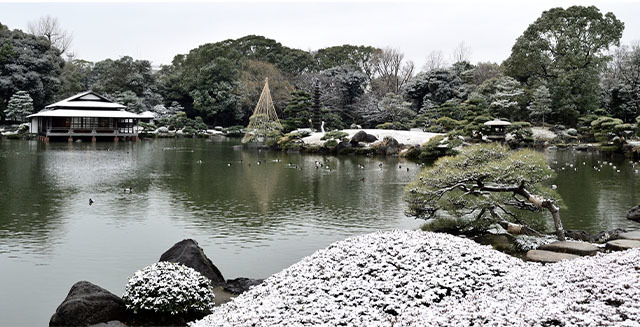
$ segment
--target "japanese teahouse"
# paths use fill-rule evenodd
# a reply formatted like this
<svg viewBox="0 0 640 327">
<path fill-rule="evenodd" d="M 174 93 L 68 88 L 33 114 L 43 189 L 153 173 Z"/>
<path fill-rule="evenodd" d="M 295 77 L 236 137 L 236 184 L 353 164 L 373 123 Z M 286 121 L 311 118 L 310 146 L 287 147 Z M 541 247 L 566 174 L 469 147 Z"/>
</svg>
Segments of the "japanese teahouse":
<svg viewBox="0 0 640 327">
<path fill-rule="evenodd" d="M 98 138 L 110 138 L 116 141 L 123 139 L 138 140 L 137 122 L 145 117 L 126 111 L 126 106 L 111 101 L 91 91 L 86 91 L 47 106 L 39 112 L 28 116 L 30 120 L 30 133 L 37 134 L 40 140 L 49 141 L 49 137 L 67 137 L 69 142 L 81 137 L 90 137 L 93 142 Z"/>
</svg>

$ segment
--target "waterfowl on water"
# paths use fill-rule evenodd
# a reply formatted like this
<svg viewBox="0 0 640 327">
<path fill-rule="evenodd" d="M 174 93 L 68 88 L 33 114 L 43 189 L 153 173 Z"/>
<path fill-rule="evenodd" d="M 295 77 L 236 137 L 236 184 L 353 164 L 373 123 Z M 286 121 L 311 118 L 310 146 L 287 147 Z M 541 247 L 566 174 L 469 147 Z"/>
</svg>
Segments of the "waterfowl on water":
<svg viewBox="0 0 640 327">
<path fill-rule="evenodd" d="M 89 202 L 90 207 L 94 202 L 90 197 Z"/>
</svg>

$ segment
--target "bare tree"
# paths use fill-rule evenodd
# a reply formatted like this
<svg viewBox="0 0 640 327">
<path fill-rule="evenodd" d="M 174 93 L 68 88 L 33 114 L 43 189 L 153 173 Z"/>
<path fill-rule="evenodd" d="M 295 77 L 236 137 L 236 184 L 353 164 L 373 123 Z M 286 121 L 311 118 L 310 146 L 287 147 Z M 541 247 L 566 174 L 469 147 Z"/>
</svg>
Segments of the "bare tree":
<svg viewBox="0 0 640 327">
<path fill-rule="evenodd" d="M 53 47 L 57 48 L 60 52 L 60 54 L 64 54 L 70 48 L 73 38 L 72 33 L 63 30 L 57 18 L 48 15 L 39 18 L 36 20 L 28 23 L 28 31 L 32 34 L 39 36 L 43 36 L 47 38 Z"/>
<path fill-rule="evenodd" d="M 426 58 L 426 62 L 422 69 L 425 71 L 429 71 L 437 69 L 444 68 L 448 65 L 441 50 L 434 50 L 436 51 L 431 51 L 427 57 Z"/>
<path fill-rule="evenodd" d="M 404 54 L 395 49 L 385 48 L 373 58 L 374 68 L 377 76 L 375 86 L 378 89 L 376 93 L 383 95 L 390 92 L 393 93 L 398 94 L 402 86 L 413 76 L 413 72 L 415 67 L 413 61 L 404 61 Z"/>
<path fill-rule="evenodd" d="M 472 49 L 463 42 L 461 42 L 453 49 L 451 57 L 452 57 L 452 62 L 455 63 L 465 61 L 469 61 L 472 53 Z"/>
</svg>

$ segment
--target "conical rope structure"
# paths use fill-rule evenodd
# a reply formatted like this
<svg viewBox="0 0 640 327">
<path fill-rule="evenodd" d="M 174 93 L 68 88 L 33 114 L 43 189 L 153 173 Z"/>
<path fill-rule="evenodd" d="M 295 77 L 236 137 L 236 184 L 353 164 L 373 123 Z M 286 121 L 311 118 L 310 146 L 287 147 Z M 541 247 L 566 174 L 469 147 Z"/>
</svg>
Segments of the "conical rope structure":
<svg viewBox="0 0 640 327">
<path fill-rule="evenodd" d="M 246 143 L 259 140 L 260 137 L 266 137 L 269 132 L 276 130 L 282 130 L 282 126 L 278 118 L 271 96 L 268 82 L 268 78 L 266 78 L 264 87 L 262 91 L 258 102 L 250 119 L 249 125 L 247 126 L 245 135 L 242 140 L 242 143 Z"/>
</svg>

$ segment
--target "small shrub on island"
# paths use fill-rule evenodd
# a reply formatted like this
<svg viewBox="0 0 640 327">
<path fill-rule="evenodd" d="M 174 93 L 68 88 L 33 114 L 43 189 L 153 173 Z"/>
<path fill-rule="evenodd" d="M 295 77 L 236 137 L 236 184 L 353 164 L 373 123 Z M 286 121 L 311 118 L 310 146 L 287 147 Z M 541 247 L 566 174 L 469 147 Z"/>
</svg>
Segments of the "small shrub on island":
<svg viewBox="0 0 640 327">
<path fill-rule="evenodd" d="M 131 311 L 135 315 L 147 316 L 162 320 L 167 320 L 159 317 L 171 317 L 180 321 L 179 317 L 187 317 L 191 318 L 204 316 L 210 312 L 214 304 L 214 295 L 211 283 L 208 279 L 195 270 L 182 264 L 169 262 L 159 262 L 136 272 L 129 280 L 122 297 L 127 310 Z"/>
</svg>

